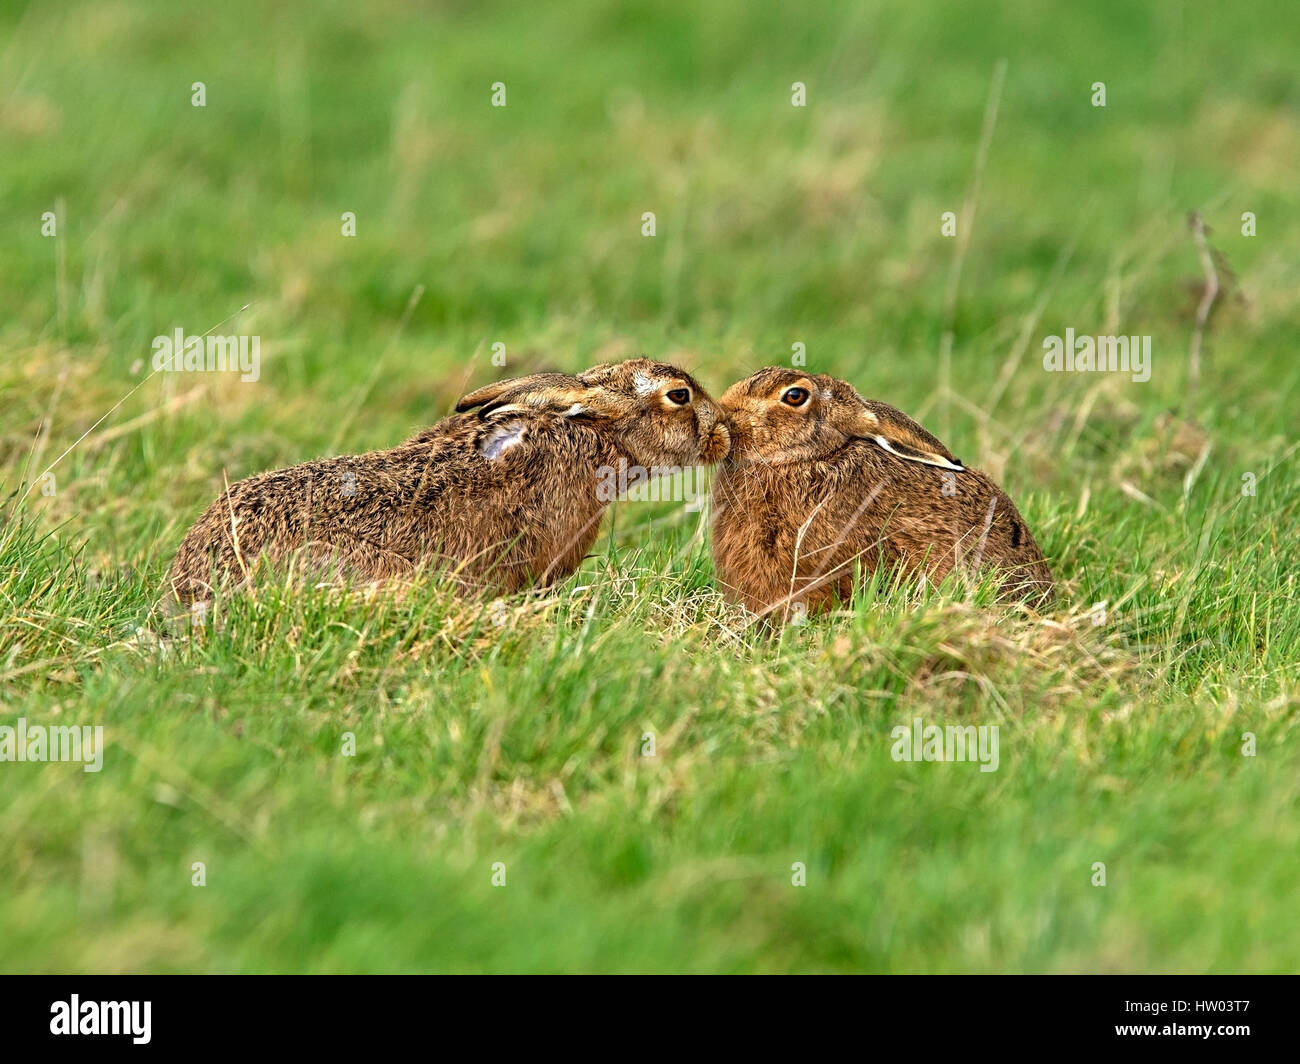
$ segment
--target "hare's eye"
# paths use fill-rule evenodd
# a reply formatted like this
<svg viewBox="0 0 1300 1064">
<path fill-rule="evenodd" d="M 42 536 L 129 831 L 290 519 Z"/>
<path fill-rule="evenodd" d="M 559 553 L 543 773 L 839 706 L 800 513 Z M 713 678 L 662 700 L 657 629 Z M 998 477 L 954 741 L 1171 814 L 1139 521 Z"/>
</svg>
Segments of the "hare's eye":
<svg viewBox="0 0 1300 1064">
<path fill-rule="evenodd" d="M 808 400 L 809 392 L 805 389 L 797 387 L 793 387 L 786 390 L 781 397 L 782 402 L 793 407 L 797 407 L 801 406 Z"/>
<path fill-rule="evenodd" d="M 669 400 L 678 405 L 684 405 L 688 403 L 690 399 L 690 390 L 687 388 L 677 388 L 668 391 L 666 395 Z"/>
</svg>

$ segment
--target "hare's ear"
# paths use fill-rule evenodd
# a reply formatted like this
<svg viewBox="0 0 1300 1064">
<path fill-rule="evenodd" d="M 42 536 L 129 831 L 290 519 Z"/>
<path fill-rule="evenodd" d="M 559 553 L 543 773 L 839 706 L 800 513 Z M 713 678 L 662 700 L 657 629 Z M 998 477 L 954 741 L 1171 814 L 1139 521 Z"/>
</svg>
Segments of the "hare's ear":
<svg viewBox="0 0 1300 1064">
<path fill-rule="evenodd" d="M 502 415 L 544 412 L 564 417 L 588 419 L 602 419 L 614 417 L 622 410 L 603 389 L 579 387 L 547 388 L 539 391 L 509 392 L 483 406 L 479 413 L 481 418 L 496 418 Z"/>
<path fill-rule="evenodd" d="M 503 380 L 487 385 L 468 394 L 460 399 L 455 408 L 456 412 L 465 412 L 476 407 L 485 407 L 483 414 L 504 402 L 528 402 L 529 406 L 550 405 L 549 401 L 540 401 L 543 397 L 556 393 L 582 390 L 582 386 L 576 377 L 561 373 L 540 373 L 528 376 Z"/>
<path fill-rule="evenodd" d="M 936 438 L 907 416 L 882 404 L 877 403 L 871 408 L 864 409 L 859 424 L 859 437 L 874 443 L 891 454 L 903 459 L 956 471 L 965 471 L 964 465 Z"/>
<path fill-rule="evenodd" d="M 515 383 L 514 379 L 495 383 L 476 390 L 466 395 L 459 400 L 455 407 L 456 412 L 464 412 L 489 402 L 508 390 Z"/>
<path fill-rule="evenodd" d="M 883 434 L 878 434 L 872 438 L 883 449 L 896 456 L 908 460 L 957 471 L 965 471 L 965 467 L 957 460 L 932 451 L 925 450 L 898 439 L 891 439 Z"/>
<path fill-rule="evenodd" d="M 525 413 L 549 413 L 560 416 L 593 419 L 611 418 L 625 412 L 625 405 L 606 388 L 586 386 L 577 377 L 556 373 L 547 373 L 501 382 L 478 390 L 464 397 L 455 408 L 460 413 L 477 406 L 482 419 Z"/>
</svg>

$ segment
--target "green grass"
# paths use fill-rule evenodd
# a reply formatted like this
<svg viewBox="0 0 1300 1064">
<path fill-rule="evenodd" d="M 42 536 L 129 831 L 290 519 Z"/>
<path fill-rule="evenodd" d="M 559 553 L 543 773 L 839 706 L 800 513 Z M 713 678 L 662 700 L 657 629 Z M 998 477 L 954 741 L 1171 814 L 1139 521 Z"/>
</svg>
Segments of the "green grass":
<svg viewBox="0 0 1300 1064">
<path fill-rule="evenodd" d="M 948 5 L 614 4 L 442 6 L 118 3 L 0 5 L 0 489 L 0 722 L 104 724 L 108 746 L 100 774 L 66 764 L 0 763 L 0 970 L 25 971 L 1294 971 L 1300 968 L 1300 809 L 1297 411 L 1300 331 L 1300 94 L 1293 77 L 1300 22 L 1289 0 L 1234 5 L 1006 2 L 976 15 Z M 1063 583 L 1060 605 L 1046 620 L 1010 614 L 951 590 L 881 589 L 834 617 L 765 639 L 717 592 L 701 518 L 671 504 L 618 504 L 592 559 L 553 594 L 509 600 L 505 624 L 434 586 L 381 595 L 272 588 L 231 602 L 201 641 L 153 639 L 164 571 L 184 531 L 228 480 L 313 457 L 390 445 L 446 414 L 462 391 L 500 375 L 489 356 L 503 342 L 510 375 L 643 354 L 679 360 L 714 391 L 805 344 L 809 363 L 915 415 L 1015 496 Z M 263 338 L 259 382 L 148 372 L 152 336 L 217 327 Z M 1066 330 L 1153 336 L 1152 380 L 1043 372 L 1041 339 Z M 889 731 L 914 719 L 1000 727 L 1001 766 L 895 763 Z M 1205 332 L 1202 381 L 1190 394 L 1187 364 L 1203 270 L 1185 218 L 1194 209 L 1208 222 L 1223 287 Z M 996 68 L 1008 63 L 976 195 L 977 149 Z M 944 210 L 956 210 L 968 244 L 939 235 Z M 28 487 L 57 458 L 51 497 Z M 494 81 L 507 83 L 508 107 L 488 106 Z M 357 237 L 340 236 L 341 212 L 357 212 Z M 792 82 L 808 84 L 808 107 L 790 106 Z M 1093 81 L 1107 82 L 1107 107 L 1090 106 Z M 41 236 L 42 212 L 58 213 L 57 237 Z M 192 82 L 206 82 L 207 107 L 190 106 Z"/>
</svg>

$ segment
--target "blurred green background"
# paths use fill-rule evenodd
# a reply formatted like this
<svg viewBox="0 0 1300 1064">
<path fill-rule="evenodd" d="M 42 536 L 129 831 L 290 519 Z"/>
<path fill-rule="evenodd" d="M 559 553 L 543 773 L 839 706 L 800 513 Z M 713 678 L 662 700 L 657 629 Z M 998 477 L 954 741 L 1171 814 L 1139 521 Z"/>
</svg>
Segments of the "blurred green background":
<svg viewBox="0 0 1300 1064">
<path fill-rule="evenodd" d="M 180 3 L 0 4 L 0 488 L 0 722 L 105 724 L 109 746 L 102 774 L 67 765 L 0 764 L 0 969 L 55 971 L 1294 971 L 1300 965 L 1296 587 L 1300 113 L 1300 17 L 1293 3 L 774 4 Z M 716 590 L 701 518 L 670 504 L 617 505 L 595 558 L 552 595 L 512 599 L 504 628 L 434 586 L 400 597 L 280 592 L 240 602 L 203 642 L 157 644 L 151 612 L 179 538 L 224 482 L 316 456 L 390 446 L 449 412 L 458 395 L 495 377 L 641 355 L 678 360 L 715 393 L 762 364 L 787 363 L 799 342 L 809 363 L 915 415 L 1015 496 L 1063 582 L 1059 610 L 1039 621 L 945 594 L 866 595 L 838 617 L 764 640 Z M 175 329 L 261 336 L 261 379 L 149 373 L 151 338 Z M 1002 767 L 893 763 L 889 729 L 912 720 L 1000 725 Z M 1042 337 L 1065 332 L 1153 336 L 1152 380 L 1043 372 Z M 1187 212 L 1205 219 L 1221 289 L 1207 323 L 1200 387 L 1189 389 L 1187 355 L 1205 279 Z M 29 486 L 57 458 L 49 496 Z M 957 212 L 957 238 L 940 235 L 942 212 Z"/>
</svg>

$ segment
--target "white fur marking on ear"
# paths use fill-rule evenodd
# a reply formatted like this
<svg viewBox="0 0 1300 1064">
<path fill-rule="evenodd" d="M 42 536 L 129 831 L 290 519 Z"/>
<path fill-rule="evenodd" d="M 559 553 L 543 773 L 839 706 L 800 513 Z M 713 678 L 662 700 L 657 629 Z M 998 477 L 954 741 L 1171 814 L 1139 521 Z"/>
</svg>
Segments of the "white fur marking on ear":
<svg viewBox="0 0 1300 1064">
<path fill-rule="evenodd" d="M 479 452 L 486 458 L 490 460 L 498 459 L 505 451 L 521 443 L 529 428 L 525 422 L 518 420 L 495 426 L 479 441 Z"/>
<path fill-rule="evenodd" d="M 941 456 L 928 452 L 913 454 L 905 454 L 896 449 L 888 439 L 881 435 L 876 435 L 874 439 L 882 449 L 903 459 L 957 471 L 965 471 L 965 467 L 959 464 L 954 463 Z"/>
</svg>

